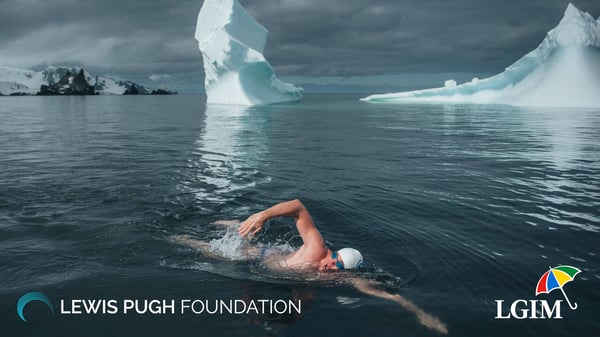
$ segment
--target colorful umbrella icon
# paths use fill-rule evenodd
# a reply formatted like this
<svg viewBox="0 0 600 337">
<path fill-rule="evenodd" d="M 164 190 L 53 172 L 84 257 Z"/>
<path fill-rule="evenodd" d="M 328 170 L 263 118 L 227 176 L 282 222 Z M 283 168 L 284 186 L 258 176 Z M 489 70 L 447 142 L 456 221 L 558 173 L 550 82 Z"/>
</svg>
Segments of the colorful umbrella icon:
<svg viewBox="0 0 600 337">
<path fill-rule="evenodd" d="M 577 303 L 571 304 L 563 288 L 566 283 L 573 281 L 576 275 L 582 271 L 574 266 L 560 265 L 562 266 L 550 267 L 549 266 L 549 270 L 543 274 L 537 284 L 536 291 L 536 296 L 542 293 L 549 293 L 556 289 L 560 289 L 570 308 L 574 311 L 577 307 Z"/>
</svg>

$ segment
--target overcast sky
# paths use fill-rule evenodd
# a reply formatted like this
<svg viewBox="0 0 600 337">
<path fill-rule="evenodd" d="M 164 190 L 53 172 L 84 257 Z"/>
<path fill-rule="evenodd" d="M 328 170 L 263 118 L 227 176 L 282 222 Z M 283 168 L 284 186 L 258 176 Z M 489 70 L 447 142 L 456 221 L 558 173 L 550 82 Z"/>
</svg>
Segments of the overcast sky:
<svg viewBox="0 0 600 337">
<path fill-rule="evenodd" d="M 317 83 L 350 88 L 378 87 L 377 79 L 383 79 L 385 86 L 402 88 L 433 83 L 452 75 L 463 80 L 497 73 L 539 44 L 547 32 L 559 22 L 569 1 L 559 0 L 426 0 L 240 0 L 241 4 L 270 32 L 265 55 L 280 77 L 311 85 Z M 107 74 L 148 84 L 163 85 L 185 92 L 203 91 L 203 71 L 201 57 L 194 36 L 197 15 L 202 5 L 202 0 L 0 0 L 0 65 L 40 70 L 47 65 L 80 65 L 94 73 Z M 596 17 L 600 16 L 600 0 L 575 0 L 574 5 Z"/>
</svg>

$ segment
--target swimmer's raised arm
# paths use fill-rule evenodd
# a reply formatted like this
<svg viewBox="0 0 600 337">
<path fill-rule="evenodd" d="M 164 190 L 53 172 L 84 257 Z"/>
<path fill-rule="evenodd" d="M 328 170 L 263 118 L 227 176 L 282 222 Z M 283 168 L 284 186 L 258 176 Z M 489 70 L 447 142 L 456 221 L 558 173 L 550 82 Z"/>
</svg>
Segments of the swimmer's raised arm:
<svg viewBox="0 0 600 337">
<path fill-rule="evenodd" d="M 265 221 L 272 218 L 284 216 L 293 217 L 296 221 L 296 227 L 304 242 L 307 246 L 316 245 L 324 245 L 324 240 L 314 224 L 311 216 L 307 209 L 297 198 L 290 201 L 279 203 L 267 209 L 257 213 L 251 216 L 242 223 L 238 229 L 238 233 L 243 236 L 249 235 L 254 235 L 261 230 Z"/>
<path fill-rule="evenodd" d="M 416 315 L 422 325 L 443 334 L 447 334 L 447 329 L 444 323 L 443 323 L 437 318 L 425 312 L 415 304 L 398 294 L 393 294 L 383 290 L 378 287 L 378 282 L 357 277 L 351 277 L 346 280 L 358 290 L 366 294 L 377 297 L 386 299 L 397 303 L 407 310 Z"/>
<path fill-rule="evenodd" d="M 245 236 L 249 234 L 254 235 L 262 229 L 264 222 L 272 218 L 284 216 L 292 217 L 296 219 L 296 221 L 301 220 L 304 225 L 308 227 L 310 226 L 314 227 L 310 215 L 302 203 L 297 199 L 280 203 L 262 211 L 254 214 L 249 217 L 242 223 L 238 229 L 238 233 L 243 236 Z"/>
</svg>

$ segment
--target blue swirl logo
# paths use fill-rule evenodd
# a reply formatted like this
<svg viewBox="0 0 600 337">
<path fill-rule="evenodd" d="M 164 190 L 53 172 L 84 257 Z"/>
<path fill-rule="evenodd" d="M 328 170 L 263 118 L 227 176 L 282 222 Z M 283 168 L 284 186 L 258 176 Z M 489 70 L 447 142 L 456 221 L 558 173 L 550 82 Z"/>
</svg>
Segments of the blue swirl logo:
<svg viewBox="0 0 600 337">
<path fill-rule="evenodd" d="M 50 301 L 43 293 L 39 292 L 29 292 L 20 298 L 17 303 L 17 312 L 20 318 L 25 322 L 27 322 L 23 314 L 23 310 L 28 303 L 34 301 L 40 301 L 46 304 L 50 309 L 53 315 L 54 313 L 54 309 Z"/>
</svg>

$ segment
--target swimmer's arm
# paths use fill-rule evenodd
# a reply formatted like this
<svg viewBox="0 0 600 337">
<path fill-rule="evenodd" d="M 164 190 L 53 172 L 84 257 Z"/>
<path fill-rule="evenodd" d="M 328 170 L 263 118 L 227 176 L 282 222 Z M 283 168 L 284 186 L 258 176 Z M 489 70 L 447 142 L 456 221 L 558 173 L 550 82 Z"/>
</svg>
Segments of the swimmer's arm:
<svg viewBox="0 0 600 337">
<path fill-rule="evenodd" d="M 238 220 L 218 220 L 214 222 L 213 223 L 213 224 L 223 226 L 232 226 L 240 224 L 240 221 Z"/>
<path fill-rule="evenodd" d="M 398 294 L 392 294 L 377 287 L 378 282 L 356 277 L 348 279 L 348 282 L 361 292 L 373 296 L 389 300 L 397 303 L 405 309 L 416 315 L 420 322 L 420 323 L 429 328 L 443 334 L 447 334 L 447 330 L 445 324 L 443 323 L 437 318 L 425 312 L 415 304 Z"/>
<path fill-rule="evenodd" d="M 201 252 L 206 252 L 210 250 L 210 244 L 207 242 L 199 240 L 194 239 L 189 235 L 173 235 L 169 237 L 170 241 L 187 246 Z"/>
<path fill-rule="evenodd" d="M 317 244 L 321 246 L 325 244 L 319 232 L 315 226 L 310 214 L 303 204 L 297 199 L 280 203 L 253 215 L 243 222 L 238 229 L 238 233 L 243 236 L 250 234 L 254 235 L 259 232 L 262 228 L 264 221 L 272 218 L 284 216 L 293 217 L 296 221 L 296 227 L 305 244 L 310 245 Z"/>
</svg>

